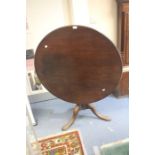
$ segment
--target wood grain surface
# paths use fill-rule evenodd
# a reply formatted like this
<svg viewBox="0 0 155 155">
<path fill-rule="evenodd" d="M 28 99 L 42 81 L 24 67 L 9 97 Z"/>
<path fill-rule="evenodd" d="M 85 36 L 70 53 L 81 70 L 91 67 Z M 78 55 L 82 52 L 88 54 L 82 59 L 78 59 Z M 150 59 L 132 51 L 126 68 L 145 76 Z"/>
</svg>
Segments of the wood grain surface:
<svg viewBox="0 0 155 155">
<path fill-rule="evenodd" d="M 65 26 L 67 27 L 62 27 L 53 31 L 43 38 L 38 47 L 35 54 L 35 66 L 36 72 L 40 80 L 45 87 L 54 95 L 59 98 L 68 102 L 82 105 L 83 104 L 87 104 L 98 101 L 111 94 L 116 87 L 120 79 L 122 72 L 122 62 L 119 54 L 116 48 L 110 40 L 102 34 L 91 28 L 86 27 L 82 26 Z"/>
</svg>

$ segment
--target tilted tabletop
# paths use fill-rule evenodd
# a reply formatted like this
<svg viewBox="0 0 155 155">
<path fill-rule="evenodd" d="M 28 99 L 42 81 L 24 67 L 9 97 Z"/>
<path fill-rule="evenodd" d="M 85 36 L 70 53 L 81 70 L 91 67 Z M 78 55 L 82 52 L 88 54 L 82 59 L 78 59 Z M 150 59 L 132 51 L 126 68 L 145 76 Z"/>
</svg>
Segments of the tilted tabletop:
<svg viewBox="0 0 155 155">
<path fill-rule="evenodd" d="M 86 105 L 100 100 L 111 94 L 114 90 L 119 82 L 122 72 L 122 64 L 121 59 L 119 53 L 116 48 L 110 40 L 102 34 L 95 30 L 94 29 L 82 26 L 66 26 L 55 30 L 50 33 L 42 40 L 37 48 L 35 55 L 35 67 L 38 77 L 47 90 L 57 97 L 68 102 L 77 104 L 82 105 Z"/>
</svg>

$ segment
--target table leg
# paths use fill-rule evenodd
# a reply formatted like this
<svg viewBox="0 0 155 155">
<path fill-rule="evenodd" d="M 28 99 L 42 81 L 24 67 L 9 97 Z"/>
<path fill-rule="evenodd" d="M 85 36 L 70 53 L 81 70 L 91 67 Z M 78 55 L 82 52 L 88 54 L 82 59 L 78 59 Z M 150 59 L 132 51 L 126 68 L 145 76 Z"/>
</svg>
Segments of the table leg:
<svg viewBox="0 0 155 155">
<path fill-rule="evenodd" d="M 80 106 L 76 105 L 73 110 L 73 114 L 70 121 L 61 129 L 63 130 L 67 130 L 74 122 L 76 118 L 78 113 L 80 110 Z"/>
<path fill-rule="evenodd" d="M 88 108 L 99 118 L 106 121 L 110 121 L 111 119 L 107 116 L 103 115 L 99 113 L 98 113 L 94 107 L 90 105 L 87 105 Z"/>
</svg>

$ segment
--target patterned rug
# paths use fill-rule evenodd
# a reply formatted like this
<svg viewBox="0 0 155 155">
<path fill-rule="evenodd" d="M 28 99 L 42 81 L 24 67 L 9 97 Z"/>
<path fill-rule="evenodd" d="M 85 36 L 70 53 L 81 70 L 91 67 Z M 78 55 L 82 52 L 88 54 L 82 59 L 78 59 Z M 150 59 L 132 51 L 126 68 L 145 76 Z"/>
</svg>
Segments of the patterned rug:
<svg viewBox="0 0 155 155">
<path fill-rule="evenodd" d="M 79 131 L 75 130 L 74 131 L 66 132 L 64 132 L 61 134 L 56 135 L 47 137 L 45 138 L 39 139 L 39 144 L 41 148 L 42 155 L 87 155 L 83 152 L 85 152 L 82 141 Z"/>
</svg>

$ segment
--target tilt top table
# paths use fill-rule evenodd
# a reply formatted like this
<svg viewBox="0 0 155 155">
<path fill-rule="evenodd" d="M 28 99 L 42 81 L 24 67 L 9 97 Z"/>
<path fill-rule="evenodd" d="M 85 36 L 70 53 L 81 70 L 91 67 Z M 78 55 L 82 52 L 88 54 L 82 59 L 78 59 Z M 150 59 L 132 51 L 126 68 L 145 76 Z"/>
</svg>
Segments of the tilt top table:
<svg viewBox="0 0 155 155">
<path fill-rule="evenodd" d="M 111 120 L 106 116 L 104 116 L 96 112 L 95 108 L 90 104 L 104 98 L 112 93 L 118 84 L 121 77 L 122 71 L 122 62 L 119 53 L 116 48 L 110 40 L 102 34 L 95 30 L 91 28 L 83 26 L 68 26 L 59 28 L 51 32 L 46 36 L 43 39 L 38 46 L 35 55 L 35 69 L 38 77 L 47 90 L 57 97 L 61 99 L 70 103 L 77 104 L 73 110 L 73 115 L 71 119 L 62 129 L 65 130 L 69 128 L 74 122 L 79 110 L 84 109 L 90 109 L 95 115 L 101 119 L 108 121 Z"/>
</svg>

